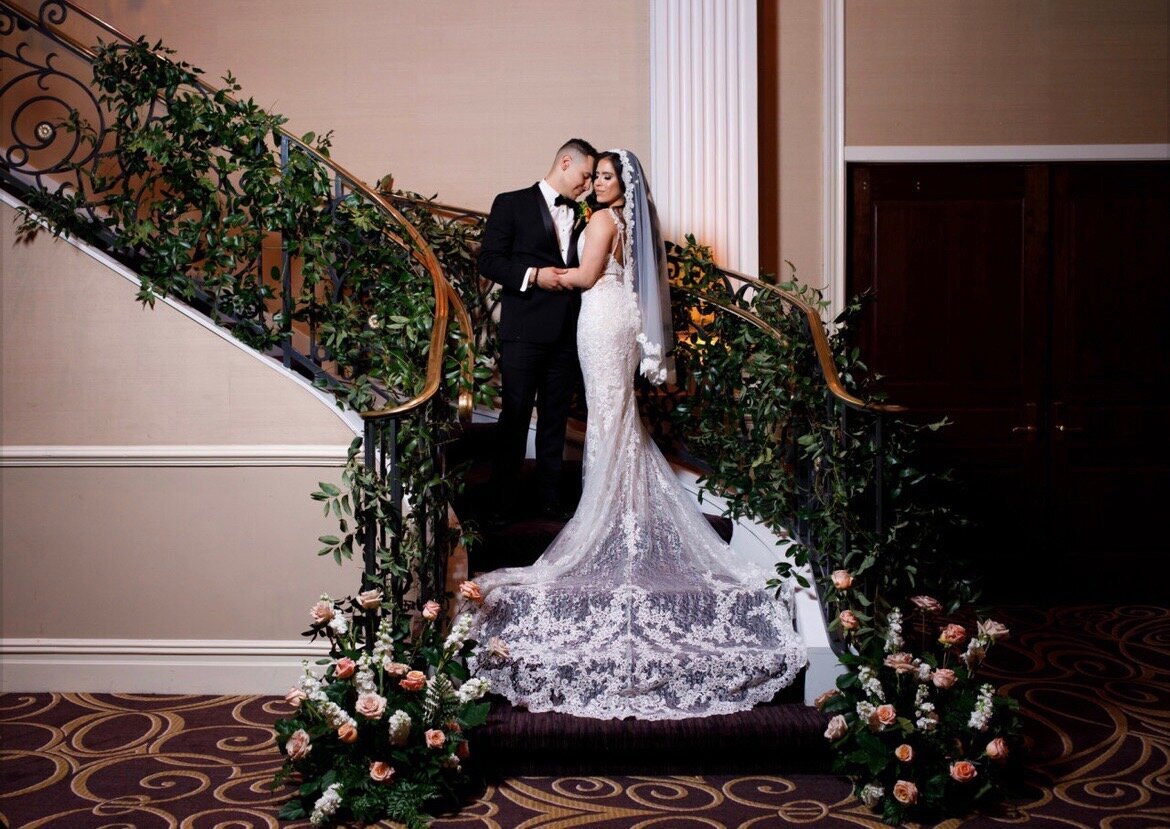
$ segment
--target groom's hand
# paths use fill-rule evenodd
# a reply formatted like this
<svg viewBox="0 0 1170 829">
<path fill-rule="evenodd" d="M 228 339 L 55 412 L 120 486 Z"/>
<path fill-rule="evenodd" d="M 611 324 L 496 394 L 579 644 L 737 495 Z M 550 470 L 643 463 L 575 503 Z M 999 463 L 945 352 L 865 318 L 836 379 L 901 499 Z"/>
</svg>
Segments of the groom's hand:
<svg viewBox="0 0 1170 829">
<path fill-rule="evenodd" d="M 554 291 L 564 290 L 566 287 L 561 281 L 560 277 L 566 272 L 566 269 L 548 266 L 537 269 L 536 282 L 537 286 L 545 290 Z"/>
</svg>

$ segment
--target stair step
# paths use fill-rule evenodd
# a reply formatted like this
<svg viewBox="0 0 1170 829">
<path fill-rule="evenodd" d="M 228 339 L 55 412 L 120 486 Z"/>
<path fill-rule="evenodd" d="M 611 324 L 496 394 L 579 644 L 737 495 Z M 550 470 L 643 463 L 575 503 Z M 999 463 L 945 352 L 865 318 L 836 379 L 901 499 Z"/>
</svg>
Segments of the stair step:
<svg viewBox="0 0 1170 829">
<path fill-rule="evenodd" d="M 827 772 L 831 756 L 823 733 L 828 719 L 814 708 L 794 702 L 764 704 L 745 712 L 681 720 L 600 720 L 555 713 L 532 713 L 495 698 L 487 724 L 476 732 L 472 753 L 478 766 L 491 777 L 562 774 L 710 774 Z"/>
</svg>

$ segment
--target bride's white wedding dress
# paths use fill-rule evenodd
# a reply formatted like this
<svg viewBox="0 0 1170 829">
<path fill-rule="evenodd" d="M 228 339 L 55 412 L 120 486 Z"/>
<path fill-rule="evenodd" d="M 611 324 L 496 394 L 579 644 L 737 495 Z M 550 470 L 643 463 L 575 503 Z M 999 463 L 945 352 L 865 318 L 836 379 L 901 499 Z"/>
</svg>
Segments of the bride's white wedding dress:
<svg viewBox="0 0 1170 829">
<path fill-rule="evenodd" d="M 625 270 L 612 250 L 600 279 L 583 295 L 576 337 L 588 408 L 582 497 L 575 514 L 533 566 L 494 571 L 478 579 L 485 598 L 471 635 L 483 645 L 496 636 L 507 645 L 508 657 L 493 656 L 482 646 L 471 667 L 491 682 L 492 690 L 533 711 L 555 711 L 592 718 L 677 719 L 746 710 L 791 684 L 807 656 L 794 630 L 787 596 L 778 599 L 764 585 L 769 574 L 738 557 L 712 529 L 640 422 L 634 395 L 640 323 L 636 297 Z"/>
</svg>

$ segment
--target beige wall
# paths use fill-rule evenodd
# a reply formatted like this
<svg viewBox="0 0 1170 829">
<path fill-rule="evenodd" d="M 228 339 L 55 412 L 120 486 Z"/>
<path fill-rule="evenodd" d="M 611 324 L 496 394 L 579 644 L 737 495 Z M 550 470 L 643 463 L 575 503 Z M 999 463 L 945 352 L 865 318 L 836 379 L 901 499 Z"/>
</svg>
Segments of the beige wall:
<svg viewBox="0 0 1170 829">
<path fill-rule="evenodd" d="M 341 569 L 315 556 L 317 536 L 335 530 L 309 496 L 319 480 L 339 480 L 336 468 L 17 468 L 0 468 L 0 636 L 62 638 L 295 639 L 304 626 L 306 608 L 322 590 L 349 593 L 358 583 L 356 568 Z M 152 312 L 135 304 L 133 284 L 67 243 L 42 234 L 31 246 L 14 244 L 14 210 L 0 204 L 0 395 L 0 444 L 44 446 L 171 444 L 347 445 L 353 434 L 328 406 L 298 385 L 161 302 Z"/>
<path fill-rule="evenodd" d="M 1165 0 L 898 0 L 846 0 L 846 145 L 904 145 L 1162 143 L 1170 141 L 1170 4 Z"/>
<path fill-rule="evenodd" d="M 761 269 L 788 278 L 789 272 L 785 259 L 794 265 L 799 280 L 819 288 L 825 285 L 822 236 L 823 182 L 823 28 L 821 0 L 786 0 L 776 3 L 764 1 L 759 6 L 760 117 Z"/>
<path fill-rule="evenodd" d="M 599 0 L 586 4 L 568 0 L 442 0 L 356 0 L 342 4 L 291 0 L 202 0 L 85 0 L 85 6 L 128 34 L 162 40 L 214 80 L 230 68 L 247 94 L 261 105 L 288 116 L 293 133 L 335 131 L 333 158 L 369 183 L 392 171 L 397 185 L 472 208 L 487 209 L 495 193 L 529 184 L 545 174 L 555 149 L 568 137 L 581 136 L 601 147 L 627 146 L 647 160 L 649 152 L 649 4 L 644 0 Z"/>
</svg>

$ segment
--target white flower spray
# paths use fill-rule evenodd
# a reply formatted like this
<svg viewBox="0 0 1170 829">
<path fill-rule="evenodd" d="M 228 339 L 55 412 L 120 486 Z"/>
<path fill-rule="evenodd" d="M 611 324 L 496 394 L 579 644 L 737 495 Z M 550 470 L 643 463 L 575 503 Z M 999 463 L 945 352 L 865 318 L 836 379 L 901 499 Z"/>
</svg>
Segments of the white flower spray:
<svg viewBox="0 0 1170 829">
<path fill-rule="evenodd" d="M 457 691 L 457 695 L 460 701 L 465 704 L 483 697 L 490 689 L 490 681 L 483 678 L 470 678 Z"/>
<path fill-rule="evenodd" d="M 993 711 L 993 701 L 995 690 L 991 684 L 985 684 L 980 687 L 979 694 L 968 722 L 968 726 L 978 731 L 985 731 L 988 727 Z"/>
<path fill-rule="evenodd" d="M 919 731 L 928 732 L 932 731 L 938 726 L 938 716 L 935 712 L 935 704 L 929 700 L 931 686 L 923 684 L 918 686 L 915 699 L 916 727 Z"/>
<path fill-rule="evenodd" d="M 388 726 L 390 743 L 396 746 L 401 746 L 406 744 L 408 740 L 412 723 L 410 716 L 404 710 L 396 710 L 389 719 Z"/>
<path fill-rule="evenodd" d="M 336 813 L 341 804 L 340 783 L 334 783 L 328 787 L 316 802 L 309 821 L 316 826 L 322 826 L 328 823 Z"/>
<path fill-rule="evenodd" d="M 902 634 L 902 614 L 900 608 L 894 608 L 889 614 L 887 618 L 888 627 L 886 632 L 884 649 L 887 654 L 898 652 L 902 650 L 904 644 Z"/>
<path fill-rule="evenodd" d="M 470 614 L 462 614 L 456 620 L 444 644 L 444 650 L 448 653 L 452 653 L 460 649 L 470 632 L 472 625 L 472 618 Z"/>
</svg>

